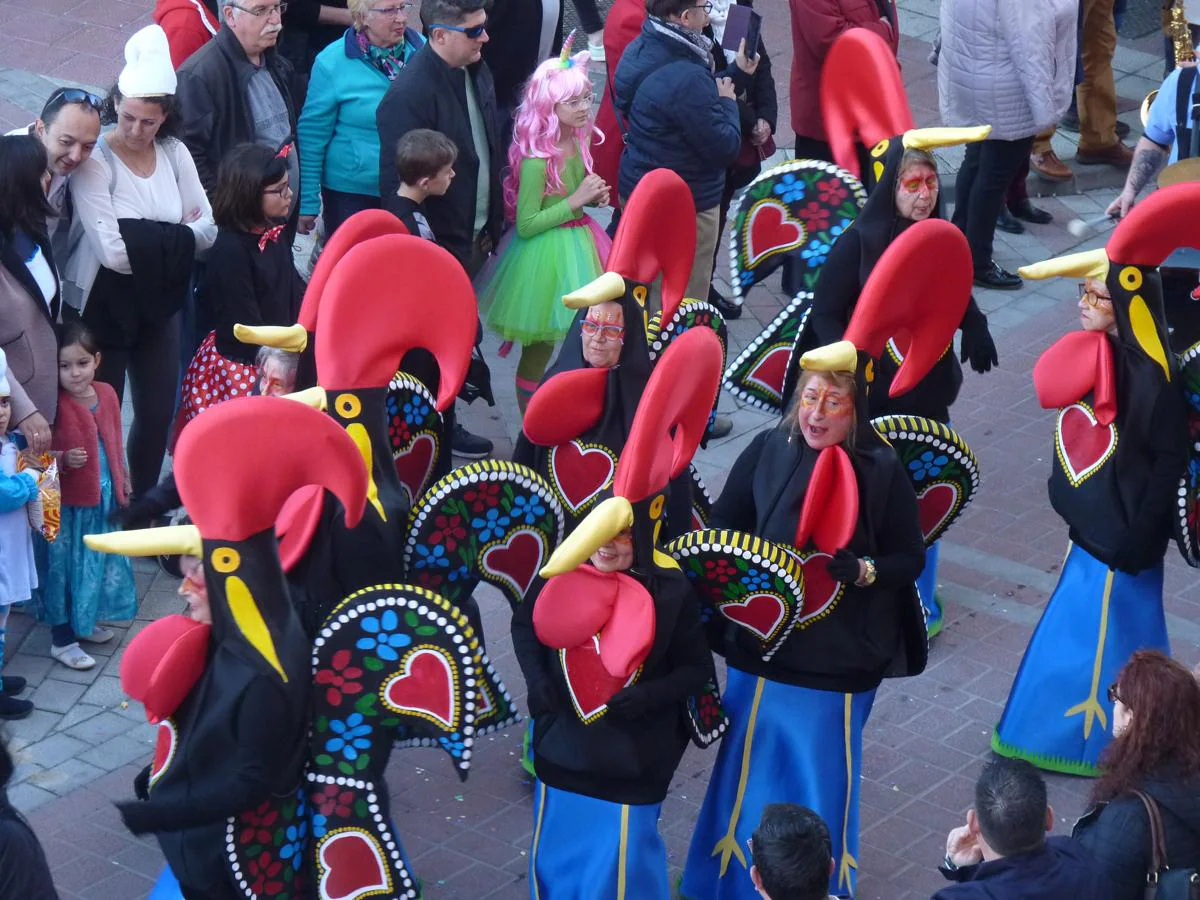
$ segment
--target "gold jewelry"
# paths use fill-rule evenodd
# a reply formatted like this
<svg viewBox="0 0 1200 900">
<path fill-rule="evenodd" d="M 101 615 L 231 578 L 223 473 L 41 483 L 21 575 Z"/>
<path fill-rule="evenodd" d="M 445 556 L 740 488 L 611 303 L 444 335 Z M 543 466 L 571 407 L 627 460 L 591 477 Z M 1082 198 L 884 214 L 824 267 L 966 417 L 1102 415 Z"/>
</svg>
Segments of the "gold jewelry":
<svg viewBox="0 0 1200 900">
<path fill-rule="evenodd" d="M 861 579 L 856 584 L 862 587 L 869 587 L 875 583 L 877 576 L 876 566 L 874 560 L 869 557 L 863 557 L 862 561 L 865 567 L 865 573 Z"/>
</svg>

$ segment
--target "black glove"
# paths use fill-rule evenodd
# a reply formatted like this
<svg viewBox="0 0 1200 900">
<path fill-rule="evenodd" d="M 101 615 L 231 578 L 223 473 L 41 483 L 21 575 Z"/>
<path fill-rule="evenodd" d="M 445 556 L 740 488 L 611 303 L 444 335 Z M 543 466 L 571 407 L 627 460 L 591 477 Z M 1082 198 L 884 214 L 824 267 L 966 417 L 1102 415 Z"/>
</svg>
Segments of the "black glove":
<svg viewBox="0 0 1200 900">
<path fill-rule="evenodd" d="M 527 705 L 530 716 L 534 718 L 557 712 L 564 708 L 565 699 L 558 686 L 551 677 L 546 677 L 530 686 L 527 692 Z"/>
<path fill-rule="evenodd" d="M 827 566 L 827 570 L 830 576 L 836 581 L 848 584 L 854 584 L 860 577 L 861 573 L 858 557 L 846 548 L 837 550 Z"/>
<path fill-rule="evenodd" d="M 637 684 L 621 689 L 607 703 L 609 711 L 622 718 L 629 720 L 645 718 L 655 710 L 661 706 L 652 685 Z"/>
<path fill-rule="evenodd" d="M 116 804 L 126 828 L 133 834 L 138 835 L 158 830 L 159 813 L 148 803 L 139 801 Z"/>
<path fill-rule="evenodd" d="M 998 364 L 997 350 L 989 329 L 986 316 L 981 313 L 979 315 L 965 318 L 962 324 L 961 349 L 961 361 L 967 362 L 976 373 L 985 373 Z"/>
<path fill-rule="evenodd" d="M 135 795 L 141 802 L 149 799 L 148 787 L 151 770 L 151 766 L 146 766 L 135 777 L 133 784 Z"/>
</svg>

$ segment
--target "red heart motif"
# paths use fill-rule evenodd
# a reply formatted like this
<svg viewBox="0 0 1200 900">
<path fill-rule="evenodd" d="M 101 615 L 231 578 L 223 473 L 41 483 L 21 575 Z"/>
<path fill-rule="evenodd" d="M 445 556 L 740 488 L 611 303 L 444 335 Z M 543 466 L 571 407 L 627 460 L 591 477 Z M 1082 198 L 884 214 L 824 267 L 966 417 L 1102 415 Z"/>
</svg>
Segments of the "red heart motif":
<svg viewBox="0 0 1200 900">
<path fill-rule="evenodd" d="M 615 460 L 607 449 L 599 446 L 584 447 L 576 440 L 553 448 L 550 455 L 550 469 L 556 489 L 573 515 L 577 515 L 583 507 L 598 496 L 611 482 L 615 468 Z"/>
<path fill-rule="evenodd" d="M 522 529 L 512 534 L 505 543 L 496 545 L 483 552 L 482 565 L 485 576 L 492 576 L 510 590 L 517 601 L 523 598 L 545 558 L 547 550 L 543 536 L 537 532 L 529 529 Z"/>
<path fill-rule="evenodd" d="M 428 432 L 423 432 L 413 436 L 405 447 L 399 450 L 393 450 L 393 459 L 397 474 L 410 504 L 414 503 L 424 490 L 435 465 L 437 456 L 438 444 L 436 437 Z"/>
<path fill-rule="evenodd" d="M 380 847 L 373 837 L 360 828 L 333 832 L 320 843 L 319 861 L 322 874 L 320 882 L 320 896 L 326 900 L 354 900 L 374 894 L 391 892 L 392 879 Z"/>
<path fill-rule="evenodd" d="M 747 596 L 740 601 L 728 601 L 720 604 L 720 612 L 729 619 L 747 629 L 764 641 L 770 640 L 786 616 L 787 610 L 785 603 L 775 595 L 763 593 L 755 593 Z"/>
<path fill-rule="evenodd" d="M 559 652 L 560 664 L 563 670 L 572 703 L 580 719 L 586 724 L 600 717 L 607 709 L 607 701 L 623 687 L 633 683 L 637 676 L 636 671 L 627 681 L 614 677 L 605 668 L 600 660 L 598 637 L 583 644 Z"/>
<path fill-rule="evenodd" d="M 421 646 L 403 658 L 401 672 L 384 684 L 383 699 L 394 711 L 414 713 L 421 716 L 431 718 L 449 730 L 457 726 L 458 710 L 455 702 L 454 675 L 451 660 L 438 649 Z"/>
<path fill-rule="evenodd" d="M 783 387 L 786 376 L 788 362 L 792 349 L 791 345 L 783 345 L 773 349 L 761 357 L 745 377 L 746 382 L 767 391 L 775 398 L 782 398 Z"/>
<path fill-rule="evenodd" d="M 158 724 L 155 748 L 148 785 L 153 786 L 162 776 L 172 760 L 176 749 L 177 733 L 172 719 L 165 719 Z"/>
<path fill-rule="evenodd" d="M 828 612 L 844 591 L 844 585 L 832 578 L 828 571 L 828 564 L 832 557 L 828 554 L 815 552 L 803 557 L 804 581 L 804 602 L 801 616 L 797 622 L 797 628 L 801 628 Z"/>
<path fill-rule="evenodd" d="M 754 206 L 745 225 L 747 268 L 752 268 L 768 256 L 797 248 L 806 240 L 807 234 L 804 224 L 791 217 L 785 207 L 772 200 L 763 200 Z"/>
<path fill-rule="evenodd" d="M 947 520 L 957 511 L 960 493 L 958 486 L 945 482 L 938 482 L 928 486 L 918 494 L 919 518 L 923 534 L 927 539 L 942 527 Z"/>
<path fill-rule="evenodd" d="M 1066 407 L 1060 412 L 1056 429 L 1056 439 L 1059 461 L 1071 485 L 1077 487 L 1104 464 L 1115 449 L 1117 438 L 1116 425 L 1103 426 L 1099 424 L 1088 407 L 1077 403 Z"/>
</svg>

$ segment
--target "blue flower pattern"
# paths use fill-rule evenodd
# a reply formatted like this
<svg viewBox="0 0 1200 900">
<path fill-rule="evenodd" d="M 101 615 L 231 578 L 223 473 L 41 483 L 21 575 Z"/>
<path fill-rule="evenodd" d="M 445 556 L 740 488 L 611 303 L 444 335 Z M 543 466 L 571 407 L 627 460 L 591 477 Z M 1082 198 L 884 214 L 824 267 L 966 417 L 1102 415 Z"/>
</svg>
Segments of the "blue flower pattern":
<svg viewBox="0 0 1200 900">
<path fill-rule="evenodd" d="M 446 555 L 445 549 L 441 544 L 430 547 L 419 545 L 415 548 L 418 557 L 413 566 L 418 569 L 424 569 L 449 568 L 450 562 Z"/>
<path fill-rule="evenodd" d="M 919 457 L 910 461 L 908 466 L 916 480 L 921 481 L 938 476 L 949 461 L 948 457 L 943 454 L 937 454 L 933 451 L 927 449 Z"/>
<path fill-rule="evenodd" d="M 454 582 L 462 580 L 466 582 L 471 576 L 470 568 L 464 564 L 450 570 L 448 577 L 449 581 Z"/>
<path fill-rule="evenodd" d="M 365 723 L 364 716 L 357 712 L 350 715 L 344 720 L 330 720 L 329 727 L 335 736 L 326 741 L 325 748 L 328 753 L 339 753 L 348 761 L 352 762 L 358 758 L 360 751 L 369 749 L 370 743 L 368 737 L 372 731 L 372 727 Z"/>
<path fill-rule="evenodd" d="M 487 511 L 484 517 L 477 517 L 472 519 L 471 526 L 478 531 L 480 541 L 485 542 L 501 536 L 510 523 L 509 517 L 499 508 L 492 508 Z"/>
<path fill-rule="evenodd" d="M 768 587 L 770 582 L 767 573 L 754 569 L 749 569 L 741 578 L 742 584 L 749 590 L 753 591 L 764 590 Z"/>
<path fill-rule="evenodd" d="M 802 257 L 810 268 L 818 267 L 824 263 L 830 249 L 830 245 L 821 241 L 814 241 L 800 253 Z"/>
<path fill-rule="evenodd" d="M 395 610 L 385 610 L 380 617 L 364 616 L 360 623 L 367 635 L 358 639 L 355 646 L 361 650 L 375 653 L 379 658 L 389 661 L 396 661 L 400 658 L 397 650 L 411 645 L 411 639 L 407 634 L 393 632 L 399 625 L 399 619 Z M 336 731 L 335 726 L 341 723 L 331 721 L 331 727 Z M 351 718 L 357 717 L 361 723 L 363 717 L 356 713 Z"/>
<path fill-rule="evenodd" d="M 314 838 L 321 838 L 326 834 L 328 826 L 328 821 L 326 816 L 319 813 L 314 813 L 311 818 L 313 833 Z"/>
<path fill-rule="evenodd" d="M 405 401 L 404 410 L 405 418 L 411 424 L 419 424 L 423 422 L 430 412 L 430 406 L 422 397 L 414 395 Z"/>
<path fill-rule="evenodd" d="M 804 181 L 798 179 L 792 174 L 785 174 L 773 188 L 773 192 L 777 195 L 786 203 L 793 203 L 803 199 L 806 193 L 807 186 Z"/>
<path fill-rule="evenodd" d="M 444 736 L 439 737 L 438 741 L 442 748 L 453 757 L 457 758 L 461 757 L 465 748 L 465 744 L 460 733 L 455 732 L 448 737 Z"/>
<path fill-rule="evenodd" d="M 295 858 L 297 862 L 302 858 L 307 830 L 307 824 L 302 818 L 297 823 L 289 826 L 286 830 L 285 842 L 280 850 L 280 858 L 286 861 Z"/>
<path fill-rule="evenodd" d="M 533 525 L 539 518 L 545 514 L 546 509 L 539 497 L 533 496 L 518 495 L 513 498 L 510 514 L 514 521 L 523 520 L 526 525 Z"/>
</svg>

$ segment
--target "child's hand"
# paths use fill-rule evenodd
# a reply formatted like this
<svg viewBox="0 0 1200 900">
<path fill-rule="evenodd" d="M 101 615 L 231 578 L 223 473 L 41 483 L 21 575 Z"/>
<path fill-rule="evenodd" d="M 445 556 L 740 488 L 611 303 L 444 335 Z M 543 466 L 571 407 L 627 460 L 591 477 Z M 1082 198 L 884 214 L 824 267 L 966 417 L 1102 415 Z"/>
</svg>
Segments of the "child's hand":
<svg viewBox="0 0 1200 900">
<path fill-rule="evenodd" d="M 608 187 L 601 177 L 595 174 L 587 174 L 579 186 L 567 200 L 573 210 L 578 211 L 584 207 L 597 205 L 608 194 Z"/>
<path fill-rule="evenodd" d="M 87 464 L 87 454 L 85 448 L 79 447 L 68 450 L 63 453 L 63 460 L 65 465 L 69 468 L 81 468 Z"/>
<path fill-rule="evenodd" d="M 313 215 L 300 215 L 297 227 L 298 232 L 305 235 L 310 234 L 315 226 L 317 216 Z"/>
</svg>

